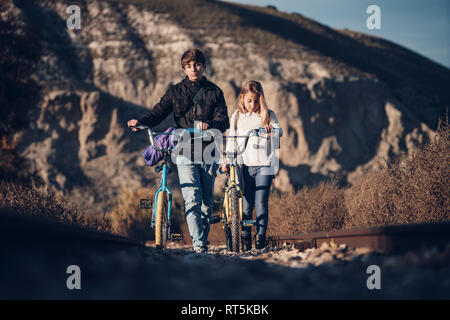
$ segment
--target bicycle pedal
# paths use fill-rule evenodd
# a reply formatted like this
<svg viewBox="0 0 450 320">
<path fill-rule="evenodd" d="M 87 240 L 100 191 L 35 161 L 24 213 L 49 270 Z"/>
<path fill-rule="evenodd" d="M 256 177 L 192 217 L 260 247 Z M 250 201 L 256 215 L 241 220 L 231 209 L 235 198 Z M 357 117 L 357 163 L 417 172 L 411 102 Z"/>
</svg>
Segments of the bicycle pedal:
<svg viewBox="0 0 450 320">
<path fill-rule="evenodd" d="M 218 223 L 222 221 L 222 217 L 218 215 L 214 216 L 212 216 L 209 221 L 210 224 L 214 224 Z"/>
<path fill-rule="evenodd" d="M 140 203 L 139 205 L 141 209 L 151 209 L 152 207 L 152 199 L 140 199 Z"/>
<path fill-rule="evenodd" d="M 173 233 L 170 237 L 171 241 L 183 241 L 183 236 L 182 234 L 178 234 Z"/>
<path fill-rule="evenodd" d="M 253 226 L 256 222 L 255 220 L 242 220 L 242 225 L 245 227 L 249 227 Z"/>
</svg>

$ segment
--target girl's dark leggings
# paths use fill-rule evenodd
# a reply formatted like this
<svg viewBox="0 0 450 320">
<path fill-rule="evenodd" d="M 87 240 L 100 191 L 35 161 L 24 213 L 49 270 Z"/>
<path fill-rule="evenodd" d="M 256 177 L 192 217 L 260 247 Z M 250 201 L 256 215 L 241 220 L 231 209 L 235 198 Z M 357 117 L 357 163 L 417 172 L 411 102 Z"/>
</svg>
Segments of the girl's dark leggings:
<svg viewBox="0 0 450 320">
<path fill-rule="evenodd" d="M 256 207 L 256 233 L 265 236 L 268 222 L 268 203 L 271 185 L 274 176 L 268 168 L 271 167 L 257 166 L 244 166 L 243 167 L 244 190 L 243 205 L 243 220 L 252 220 L 252 215 L 254 207 Z M 242 227 L 242 235 L 251 234 L 251 227 Z"/>
</svg>

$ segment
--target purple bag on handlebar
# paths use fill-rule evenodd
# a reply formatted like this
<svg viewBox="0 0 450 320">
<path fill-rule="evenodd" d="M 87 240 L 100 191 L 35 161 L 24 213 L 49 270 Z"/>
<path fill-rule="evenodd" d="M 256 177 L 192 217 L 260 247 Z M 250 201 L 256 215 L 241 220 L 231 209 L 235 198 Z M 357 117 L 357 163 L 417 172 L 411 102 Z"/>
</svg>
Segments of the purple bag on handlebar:
<svg viewBox="0 0 450 320">
<path fill-rule="evenodd" d="M 159 162 L 159 161 L 163 159 L 163 154 L 159 151 L 155 150 L 151 145 L 141 153 L 145 160 L 146 166 L 152 166 Z M 160 148 L 170 149 L 174 149 L 174 141 L 173 134 L 169 135 L 157 135 L 154 139 L 156 146 Z M 176 129 L 173 127 L 169 127 L 164 133 L 170 133 Z"/>
</svg>

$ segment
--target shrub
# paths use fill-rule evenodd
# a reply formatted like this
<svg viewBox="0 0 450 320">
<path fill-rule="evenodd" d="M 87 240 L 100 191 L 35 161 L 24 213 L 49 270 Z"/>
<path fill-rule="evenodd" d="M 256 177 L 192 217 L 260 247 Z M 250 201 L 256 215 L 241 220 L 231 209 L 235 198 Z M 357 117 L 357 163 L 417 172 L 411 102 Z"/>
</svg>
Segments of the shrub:
<svg viewBox="0 0 450 320">
<path fill-rule="evenodd" d="M 88 219 L 82 211 L 75 205 L 49 191 L 41 191 L 36 188 L 7 182 L 0 182 L 0 211 L 4 214 L 31 216 L 42 218 L 54 222 L 86 228 L 92 229 L 105 232 L 112 232 L 111 226 L 108 220 L 103 217 L 102 219 L 92 218 Z"/>
<path fill-rule="evenodd" d="M 336 230 L 342 228 L 346 213 L 345 206 L 343 199 L 343 189 L 340 189 L 336 181 L 330 181 L 328 182 L 322 182 L 313 187 L 305 187 L 295 193 L 282 193 L 278 195 L 273 194 L 269 201 L 269 222 L 268 235 L 283 234 L 306 233 L 321 231 Z"/>
<path fill-rule="evenodd" d="M 450 221 L 450 203 L 449 199 L 450 189 L 449 181 L 450 163 L 450 149 L 448 123 L 440 123 L 436 137 L 409 156 L 405 155 L 389 164 L 387 168 L 376 172 L 371 172 L 364 176 L 354 185 L 345 191 L 345 201 L 348 213 L 345 223 L 345 228 L 391 224 L 414 223 L 446 221 Z"/>
<path fill-rule="evenodd" d="M 416 151 L 409 155 L 404 155 L 387 164 L 387 168 L 369 172 L 353 185 L 343 188 L 339 188 L 336 182 L 323 182 L 313 187 L 306 187 L 296 193 L 272 194 L 269 203 L 269 234 L 291 234 L 375 226 L 390 224 L 401 224 L 450 221 L 450 202 L 449 198 L 450 190 L 450 148 L 448 122 L 440 122 L 435 138 L 425 144 L 418 147 Z"/>
</svg>

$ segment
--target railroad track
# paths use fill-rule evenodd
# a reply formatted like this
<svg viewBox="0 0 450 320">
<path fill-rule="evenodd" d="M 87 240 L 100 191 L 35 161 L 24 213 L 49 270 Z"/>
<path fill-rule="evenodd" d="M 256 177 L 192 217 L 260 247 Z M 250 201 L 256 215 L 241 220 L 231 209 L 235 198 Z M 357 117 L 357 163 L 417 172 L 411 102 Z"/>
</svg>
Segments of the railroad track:
<svg viewBox="0 0 450 320">
<path fill-rule="evenodd" d="M 345 244 L 351 247 L 368 247 L 383 252 L 396 252 L 419 248 L 423 246 L 444 246 L 450 242 L 450 222 L 443 222 L 441 223 L 407 224 L 399 225 L 391 225 L 347 230 L 288 235 L 288 234 L 272 236 L 268 237 L 268 242 L 273 246 L 278 246 L 287 242 L 292 244 L 297 248 L 301 250 L 320 247 L 325 242 L 329 243 L 333 242 L 338 245 Z"/>
<path fill-rule="evenodd" d="M 346 244 L 350 247 L 368 247 L 383 252 L 395 252 L 418 248 L 422 246 L 444 246 L 450 243 L 450 222 L 436 223 L 392 225 L 345 230 L 302 234 L 286 234 L 270 236 L 266 239 L 270 246 L 280 246 L 286 242 L 292 244 L 298 249 L 303 250 L 310 248 L 318 248 L 324 243 Z M 16 244 L 32 245 L 38 243 L 56 246 L 72 243 L 90 245 L 94 244 L 114 246 L 137 246 L 141 247 L 150 244 L 138 240 L 70 225 L 65 225 L 37 217 L 4 214 L 0 214 L 0 233 L 1 245 Z"/>
</svg>

